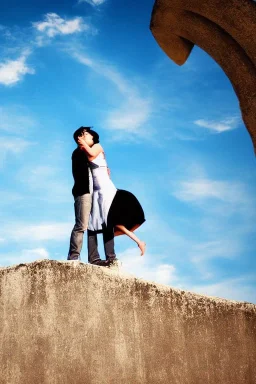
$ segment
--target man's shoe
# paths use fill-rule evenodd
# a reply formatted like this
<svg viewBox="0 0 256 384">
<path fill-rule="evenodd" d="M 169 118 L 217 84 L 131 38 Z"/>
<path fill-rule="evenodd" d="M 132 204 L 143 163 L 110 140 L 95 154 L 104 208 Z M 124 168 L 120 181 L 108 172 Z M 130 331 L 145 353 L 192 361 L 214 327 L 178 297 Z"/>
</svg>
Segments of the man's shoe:
<svg viewBox="0 0 256 384">
<path fill-rule="evenodd" d="M 111 269 L 115 269 L 119 270 L 119 268 L 120 268 L 122 264 L 121 261 L 116 258 L 114 259 L 110 259 L 109 262 L 109 266 Z"/>
<path fill-rule="evenodd" d="M 99 259 L 100 260 L 97 260 L 91 263 L 92 264 L 94 265 L 107 267 L 109 266 L 109 262 L 107 260 L 103 260 Z"/>
</svg>

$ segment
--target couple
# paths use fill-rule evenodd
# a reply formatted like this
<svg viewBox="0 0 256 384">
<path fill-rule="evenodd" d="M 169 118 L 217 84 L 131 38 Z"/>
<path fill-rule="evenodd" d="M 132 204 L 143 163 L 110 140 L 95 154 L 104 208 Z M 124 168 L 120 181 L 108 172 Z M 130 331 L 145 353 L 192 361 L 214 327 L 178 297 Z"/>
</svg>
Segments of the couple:
<svg viewBox="0 0 256 384">
<path fill-rule="evenodd" d="M 136 237 L 133 232 L 136 229 L 145 221 L 143 209 L 135 196 L 130 192 L 116 188 L 110 178 L 110 173 L 106 161 L 103 148 L 99 143 L 99 135 L 89 127 L 81 127 L 75 131 L 73 136 L 77 146 L 72 155 L 72 171 L 74 179 L 74 185 L 72 191 L 75 200 L 74 204 L 75 210 L 75 224 L 71 234 L 68 260 L 79 260 L 83 242 L 84 231 L 87 230 L 88 238 L 88 262 L 95 265 L 107 267 L 116 264 L 117 260 L 114 249 L 114 236 L 125 234 L 136 242 L 141 251 L 141 255 L 144 255 L 146 244 Z M 101 260 L 98 250 L 97 234 L 102 232 L 106 260 Z"/>
</svg>

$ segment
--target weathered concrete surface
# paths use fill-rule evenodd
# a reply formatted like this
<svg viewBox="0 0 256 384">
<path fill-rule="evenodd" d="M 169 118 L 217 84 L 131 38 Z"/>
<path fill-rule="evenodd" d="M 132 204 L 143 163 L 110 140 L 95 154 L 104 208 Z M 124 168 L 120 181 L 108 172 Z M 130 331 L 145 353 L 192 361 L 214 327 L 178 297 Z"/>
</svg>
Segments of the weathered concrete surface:
<svg viewBox="0 0 256 384">
<path fill-rule="evenodd" d="M 152 284 L 134 278 L 123 277 L 104 268 L 83 264 L 77 266 L 71 263 L 47 260 L 0 270 L 0 363 L 1 369 L 0 384 L 11 384 L 141 384 L 210 384 L 251 384 L 256 383 L 256 306 L 251 304 L 215 299 Z"/>
<path fill-rule="evenodd" d="M 182 65 L 187 59 L 195 43 L 207 52 L 223 69 L 230 80 L 239 100 L 243 119 L 253 142 L 255 152 L 256 154 L 256 3 L 252 0 L 156 0 L 153 9 L 150 28 L 157 42 L 169 57 L 177 64 Z"/>
</svg>

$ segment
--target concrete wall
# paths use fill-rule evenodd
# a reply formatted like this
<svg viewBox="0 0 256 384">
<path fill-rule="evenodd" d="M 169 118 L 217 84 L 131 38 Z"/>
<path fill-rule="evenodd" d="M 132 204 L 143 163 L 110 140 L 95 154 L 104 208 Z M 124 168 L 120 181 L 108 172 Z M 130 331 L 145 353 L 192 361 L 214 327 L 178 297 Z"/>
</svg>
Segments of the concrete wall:
<svg viewBox="0 0 256 384">
<path fill-rule="evenodd" d="M 252 140 L 256 155 L 256 3 L 252 0 L 156 0 L 153 9 L 150 28 L 157 42 L 164 51 L 175 63 L 182 65 L 188 58 L 195 43 L 207 52 L 222 68 L 230 80 L 239 101 L 243 119 Z"/>
<path fill-rule="evenodd" d="M 256 383 L 256 305 L 211 298 L 193 294 L 146 282 L 130 277 L 123 277 L 110 270 L 85 264 L 75 265 L 69 262 L 45 261 L 38 262 L 0 269 L 0 348 L 1 384 L 48 384 L 52 383 L 65 384 L 161 384 L 217 384 L 251 384 Z"/>
</svg>

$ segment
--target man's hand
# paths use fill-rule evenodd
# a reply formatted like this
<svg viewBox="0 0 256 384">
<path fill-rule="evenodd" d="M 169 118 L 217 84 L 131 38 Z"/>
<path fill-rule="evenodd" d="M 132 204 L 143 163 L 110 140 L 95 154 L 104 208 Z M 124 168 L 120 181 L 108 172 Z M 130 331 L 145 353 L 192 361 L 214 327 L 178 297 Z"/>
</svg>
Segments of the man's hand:
<svg viewBox="0 0 256 384">
<path fill-rule="evenodd" d="M 86 144 L 86 142 L 84 138 L 80 137 L 78 137 L 78 141 L 77 139 L 78 144 L 80 147 L 85 145 L 83 144 Z"/>
</svg>

